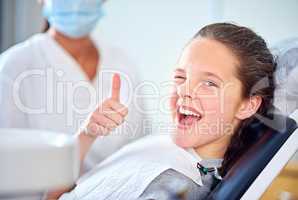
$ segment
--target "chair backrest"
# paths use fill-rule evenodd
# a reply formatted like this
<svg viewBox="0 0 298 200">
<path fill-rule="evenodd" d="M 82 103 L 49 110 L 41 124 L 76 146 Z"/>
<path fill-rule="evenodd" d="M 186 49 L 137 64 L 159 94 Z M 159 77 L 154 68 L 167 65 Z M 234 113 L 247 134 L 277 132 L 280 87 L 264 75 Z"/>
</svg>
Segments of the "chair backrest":
<svg viewBox="0 0 298 200">
<path fill-rule="evenodd" d="M 292 119 L 279 114 L 273 114 L 271 120 L 263 122 L 260 122 L 264 120 L 255 120 L 249 127 L 251 134 L 257 134 L 258 138 L 257 142 L 250 147 L 233 166 L 222 180 L 209 195 L 207 199 L 233 200 L 240 199 L 253 183 L 266 166 L 272 159 L 285 143 L 297 128 L 296 122 Z M 286 160 L 284 164 L 286 164 Z"/>
</svg>

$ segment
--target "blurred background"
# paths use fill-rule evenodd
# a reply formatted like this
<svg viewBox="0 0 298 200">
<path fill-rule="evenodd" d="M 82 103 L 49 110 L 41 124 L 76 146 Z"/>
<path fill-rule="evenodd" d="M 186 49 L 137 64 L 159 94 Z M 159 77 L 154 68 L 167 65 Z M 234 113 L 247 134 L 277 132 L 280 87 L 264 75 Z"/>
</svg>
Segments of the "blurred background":
<svg viewBox="0 0 298 200">
<path fill-rule="evenodd" d="M 250 27 L 264 37 L 271 46 L 282 40 L 293 37 L 298 35 L 298 0 L 252 0 L 248 1 L 228 0 L 193 0 L 181 1 L 165 0 L 161 1 L 131 0 L 109 0 L 104 4 L 105 12 L 105 18 L 101 20 L 94 34 L 102 40 L 121 48 L 127 53 L 138 67 L 143 71 L 143 75 L 147 80 L 151 80 L 158 83 L 166 80 L 179 55 L 180 51 L 189 40 L 202 26 L 212 22 L 226 21 L 233 22 Z M 25 40 L 33 34 L 42 30 L 44 25 L 44 21 L 41 14 L 41 7 L 36 0 L 0 0 L 0 52 L 2 52 L 12 45 Z"/>
<path fill-rule="evenodd" d="M 159 95 L 166 94 L 169 89 L 163 84 L 170 79 L 170 74 L 182 49 L 189 40 L 202 26 L 212 22 L 218 22 L 222 21 L 233 22 L 250 27 L 267 40 L 268 44 L 272 47 L 281 41 L 289 38 L 298 37 L 298 0 L 252 0 L 248 1 L 230 0 L 189 0 L 185 1 L 167 0 L 158 1 L 138 0 L 109 0 L 104 4 L 105 14 L 105 18 L 101 20 L 93 34 L 95 39 L 99 39 L 108 43 L 124 51 L 138 68 L 141 72 L 140 76 L 141 80 L 151 81 L 159 90 Z M 37 3 L 37 0 L 0 0 L 0 53 L 17 43 L 21 42 L 43 29 L 45 23 L 41 13 L 41 5 Z M 287 185 L 283 190 L 278 189 L 279 192 L 292 193 L 297 185 L 298 174 L 297 171 L 297 165 L 292 165 L 287 169 L 288 171 L 281 174 L 283 179 L 278 181 L 280 185 Z M 161 102 L 155 100 L 147 103 L 153 110 L 159 107 Z M 167 115 L 163 113 L 159 113 L 157 120 L 162 121 L 168 120 Z M 268 192 L 266 198 L 271 199 L 270 195 L 273 192 Z M 276 188 L 273 191 L 277 193 Z M 277 188 L 281 188 L 279 184 Z"/>
<path fill-rule="evenodd" d="M 109 0 L 104 4 L 105 16 L 99 23 L 93 34 L 95 39 L 99 39 L 119 48 L 126 53 L 141 72 L 140 76 L 141 80 L 146 80 L 152 82 L 155 87 L 159 89 L 159 96 L 166 95 L 169 88 L 164 85 L 165 81 L 169 80 L 171 72 L 182 49 L 190 39 L 202 26 L 212 22 L 217 22 L 222 21 L 233 22 L 250 27 L 266 39 L 270 47 L 283 40 L 298 36 L 298 0 L 252 0 L 248 1 L 226 0 L 199 0 L 177 1 L 169 0 L 157 1 L 135 0 Z M 44 20 L 41 13 L 41 5 L 37 3 L 37 0 L 0 0 L 0 52 L 2 52 L 11 46 L 26 39 L 35 33 L 40 32 L 44 26 Z M 164 102 L 154 100 L 148 101 L 149 109 L 158 109 Z M 160 113 L 160 118 L 166 120 L 168 115 Z M 153 90 L 146 93 L 154 93 Z"/>
</svg>

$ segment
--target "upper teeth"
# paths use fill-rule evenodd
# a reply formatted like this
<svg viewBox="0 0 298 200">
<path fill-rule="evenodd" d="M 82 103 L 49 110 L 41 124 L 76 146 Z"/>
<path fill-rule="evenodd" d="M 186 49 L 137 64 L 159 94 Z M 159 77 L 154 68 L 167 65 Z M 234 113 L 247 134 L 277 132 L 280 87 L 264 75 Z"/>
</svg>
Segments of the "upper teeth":
<svg viewBox="0 0 298 200">
<path fill-rule="evenodd" d="M 190 110 L 185 109 L 182 107 L 180 107 L 179 110 L 179 112 L 185 115 L 189 115 L 197 117 L 200 117 L 200 115 L 197 115 L 199 114 L 193 112 Z"/>
</svg>

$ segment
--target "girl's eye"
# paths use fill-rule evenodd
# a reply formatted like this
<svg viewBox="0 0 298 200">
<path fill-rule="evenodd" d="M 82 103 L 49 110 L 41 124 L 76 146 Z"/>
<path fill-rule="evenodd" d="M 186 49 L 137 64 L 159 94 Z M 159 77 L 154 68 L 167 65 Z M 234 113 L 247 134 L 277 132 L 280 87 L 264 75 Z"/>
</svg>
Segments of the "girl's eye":
<svg viewBox="0 0 298 200">
<path fill-rule="evenodd" d="M 186 78 L 186 73 L 184 69 L 180 68 L 176 68 L 174 71 L 174 82 L 178 85 L 179 85 L 185 82 Z"/>
<path fill-rule="evenodd" d="M 204 85 L 208 86 L 209 87 L 218 87 L 218 85 L 212 81 L 208 80 L 206 80 L 205 82 L 204 80 Z"/>
<path fill-rule="evenodd" d="M 175 75 L 175 77 L 173 78 L 178 79 L 183 79 L 184 81 L 185 77 L 183 76 Z"/>
<path fill-rule="evenodd" d="M 175 82 L 175 83 L 180 84 L 182 84 L 185 80 L 186 78 L 183 76 L 176 75 L 174 76 Z"/>
</svg>

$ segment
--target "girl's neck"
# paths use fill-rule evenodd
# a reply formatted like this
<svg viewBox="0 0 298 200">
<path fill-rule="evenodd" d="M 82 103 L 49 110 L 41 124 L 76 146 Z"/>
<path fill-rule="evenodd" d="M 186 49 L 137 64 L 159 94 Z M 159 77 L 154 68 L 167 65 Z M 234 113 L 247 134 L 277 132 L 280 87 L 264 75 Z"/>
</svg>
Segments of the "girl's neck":
<svg viewBox="0 0 298 200">
<path fill-rule="evenodd" d="M 194 149 L 199 156 L 204 159 L 223 159 L 224 157 L 224 155 L 230 142 L 230 136 L 228 135 L 226 136 L 221 138 L 211 143 L 195 148 Z"/>
</svg>

